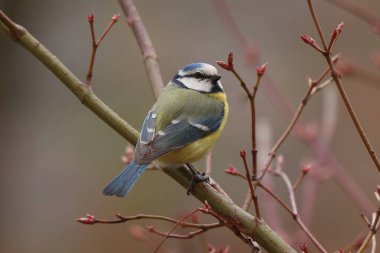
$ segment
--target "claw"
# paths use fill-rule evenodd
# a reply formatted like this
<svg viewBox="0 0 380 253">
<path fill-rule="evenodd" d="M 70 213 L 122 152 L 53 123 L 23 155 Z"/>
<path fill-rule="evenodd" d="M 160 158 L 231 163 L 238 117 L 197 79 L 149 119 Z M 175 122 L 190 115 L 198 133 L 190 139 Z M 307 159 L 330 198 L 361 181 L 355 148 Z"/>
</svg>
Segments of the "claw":
<svg viewBox="0 0 380 253">
<path fill-rule="evenodd" d="M 200 182 L 204 182 L 209 183 L 210 181 L 209 177 L 205 175 L 205 173 L 203 172 L 201 173 L 199 173 L 193 174 L 193 178 L 187 190 L 187 195 L 190 195 L 192 192 L 196 184 Z"/>
</svg>

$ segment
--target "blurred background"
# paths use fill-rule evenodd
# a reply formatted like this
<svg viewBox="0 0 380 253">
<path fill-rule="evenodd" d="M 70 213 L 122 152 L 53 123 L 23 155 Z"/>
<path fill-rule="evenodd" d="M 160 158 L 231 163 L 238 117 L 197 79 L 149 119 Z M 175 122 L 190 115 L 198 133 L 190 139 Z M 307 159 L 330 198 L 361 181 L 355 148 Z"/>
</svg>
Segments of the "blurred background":
<svg viewBox="0 0 380 253">
<path fill-rule="evenodd" d="M 152 225 L 165 232 L 173 225 L 164 222 L 150 221 L 133 221 L 124 224 L 84 226 L 74 220 L 90 212 L 98 218 L 113 218 L 114 213 L 129 215 L 141 213 L 180 217 L 202 204 L 190 196 L 177 183 L 160 171 L 145 172 L 126 199 L 102 196 L 103 188 L 123 166 L 121 158 L 127 142 L 80 103 L 56 77 L 25 50 L 11 40 L 4 33 L 0 33 L 0 221 L 0 252 L 151 252 L 161 239 L 136 226 Z M 237 36 L 227 30 L 220 16 L 221 1 L 144 1 L 135 1 L 159 56 L 163 77 L 166 83 L 184 65 L 193 62 L 208 62 L 214 64 L 218 60 L 225 60 L 229 52 L 235 52 L 235 65 L 247 82 L 252 85 L 257 77 L 254 68 L 264 63 L 269 63 L 257 100 L 257 115 L 259 123 L 259 155 L 263 161 L 269 149 L 289 123 L 289 119 L 271 97 L 270 85 L 274 85 L 291 106 L 296 107 L 307 89 L 307 77 L 317 78 L 326 66 L 324 59 L 299 39 L 299 34 L 307 34 L 318 40 L 305 1 L 226 1 L 228 8 L 246 39 L 246 48 L 242 47 Z M 139 129 L 146 114 L 154 101 L 138 46 L 116 1 L 50 0 L 28 1 L 2 0 L 0 8 L 16 22 L 25 27 L 84 82 L 91 50 L 91 39 L 87 15 L 95 12 L 95 30 L 99 36 L 114 13 L 121 13 L 121 18 L 100 46 L 96 59 L 93 79 L 95 92 L 101 99 L 131 124 Z M 328 143 L 330 155 L 338 160 L 344 172 L 352 176 L 367 198 L 362 205 L 355 204 L 350 193 L 340 187 L 339 180 L 334 179 L 334 168 L 328 164 L 319 164 L 309 146 L 292 135 L 279 150 L 285 160 L 284 168 L 294 182 L 300 172 L 300 168 L 308 162 L 321 172 L 306 178 L 297 193 L 297 200 L 312 231 L 330 252 L 350 245 L 366 232 L 366 226 L 358 215 L 362 212 L 368 213 L 377 206 L 373 193 L 379 181 L 379 175 L 363 145 L 333 85 L 314 96 L 307 106 L 301 119 L 309 135 Z M 326 1 L 314 1 L 324 32 L 328 36 L 341 20 L 345 22 L 344 30 L 335 48 L 345 58 L 343 82 L 364 128 L 376 151 L 380 153 L 379 116 L 380 100 L 379 37 L 367 23 Z M 212 176 L 240 206 L 243 202 L 248 188 L 239 178 L 228 176 L 223 170 L 233 165 L 242 172 L 239 150 L 250 148 L 250 134 L 249 105 L 238 82 L 225 70 L 220 69 L 223 84 L 230 102 L 230 116 L 223 135 L 214 152 Z M 206 233 L 204 238 L 188 240 L 170 240 L 165 243 L 167 252 L 202 252 L 203 239 L 217 247 L 230 246 L 232 252 L 249 252 L 247 247 L 228 230 L 223 228 Z M 304 241 L 292 237 L 298 230 L 290 215 L 267 201 L 262 215 L 295 246 Z M 289 201 L 283 181 L 270 175 L 270 181 L 278 195 Z M 366 9 L 379 13 L 380 1 L 356 1 Z M 201 222 L 212 222 L 210 218 L 201 216 Z M 198 168 L 204 168 L 204 161 L 199 161 Z M 313 201 L 308 211 L 305 206 Z M 260 191 L 259 200 L 265 198 Z M 189 230 L 178 230 L 179 234 Z"/>
</svg>

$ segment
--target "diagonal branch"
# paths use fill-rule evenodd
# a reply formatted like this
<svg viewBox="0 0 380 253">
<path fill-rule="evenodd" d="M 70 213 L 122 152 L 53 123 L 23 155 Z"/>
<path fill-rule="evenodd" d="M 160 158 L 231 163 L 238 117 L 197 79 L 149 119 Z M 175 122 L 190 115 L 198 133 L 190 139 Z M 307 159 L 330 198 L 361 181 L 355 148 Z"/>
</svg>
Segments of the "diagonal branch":
<svg viewBox="0 0 380 253">
<path fill-rule="evenodd" d="M 379 173 L 380 171 L 380 162 L 364 130 L 361 125 L 359 120 L 355 112 L 346 92 L 343 86 L 342 82 L 334 64 L 331 55 L 331 46 L 328 47 L 319 22 L 311 0 L 307 0 L 307 2 L 313 21 L 323 45 L 325 52 L 322 54 L 327 62 L 330 69 L 331 75 L 334 80 L 342 98 L 347 110 L 348 111 L 355 126 L 362 140 Z M 343 27 L 343 22 L 338 27 L 333 33 L 331 37 L 332 42 L 337 39 L 337 38 L 341 32 Z"/>
<path fill-rule="evenodd" d="M 0 10 L 0 26 L 2 30 L 15 39 L 15 41 L 25 48 L 37 58 L 73 92 L 83 104 L 95 113 L 101 119 L 128 141 L 135 145 L 138 138 L 139 134 L 134 128 L 122 119 L 89 90 L 83 84 L 67 67 L 24 28 L 16 24 Z M 192 194 L 203 203 L 207 200 L 213 211 L 228 222 L 226 226 L 236 234 L 236 227 L 244 235 L 250 237 L 258 243 L 269 252 L 277 253 L 284 252 L 293 253 L 297 252 L 285 242 L 263 221 L 259 221 L 254 217 L 239 207 L 230 199 L 214 189 L 210 184 L 197 184 Z M 186 189 L 192 178 L 191 174 L 185 169 L 180 169 L 176 170 L 163 170 Z"/>
</svg>

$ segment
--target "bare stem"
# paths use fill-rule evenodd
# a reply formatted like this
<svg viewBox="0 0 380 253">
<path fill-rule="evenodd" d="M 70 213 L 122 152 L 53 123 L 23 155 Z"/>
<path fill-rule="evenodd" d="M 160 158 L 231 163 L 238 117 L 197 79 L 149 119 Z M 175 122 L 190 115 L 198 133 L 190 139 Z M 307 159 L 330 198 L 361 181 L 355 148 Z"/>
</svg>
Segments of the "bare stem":
<svg viewBox="0 0 380 253">
<path fill-rule="evenodd" d="M 331 57 L 331 51 L 328 51 L 329 48 L 326 45 L 325 39 L 323 34 L 319 23 L 311 0 L 307 0 L 310 12 L 319 35 L 322 42 L 326 51 L 323 55 L 325 58 L 329 66 L 332 78 L 333 78 L 339 91 L 341 96 L 355 126 L 363 142 L 375 165 L 379 173 L 380 171 L 380 162 L 362 127 L 358 119 L 350 101 L 345 90 L 343 86 L 340 78 L 336 70 Z M 331 40 L 335 40 L 337 38 L 332 37 Z"/>
<path fill-rule="evenodd" d="M 152 89 L 155 96 L 157 98 L 164 86 L 159 66 L 157 53 L 156 53 L 149 35 L 146 30 L 145 26 L 132 0 L 118 0 L 127 18 L 128 24 L 132 29 L 136 38 L 144 59 L 145 66 Z"/>
<path fill-rule="evenodd" d="M 261 181 L 267 172 L 271 163 L 274 159 L 275 155 L 282 144 L 287 138 L 293 129 L 301 115 L 311 95 L 311 93 L 314 88 L 317 84 L 316 82 L 312 82 L 309 78 L 309 86 L 294 115 L 293 118 L 288 126 L 281 136 L 277 141 L 271 150 L 265 163 L 264 168 L 261 175 L 259 176 L 258 181 L 259 182 Z"/>
<path fill-rule="evenodd" d="M 160 243 L 159 243 L 154 251 L 154 253 L 158 252 L 158 251 L 161 246 L 165 241 L 178 225 L 185 220 L 194 214 L 202 210 L 199 208 L 197 208 L 197 209 L 193 211 L 187 215 L 185 216 L 174 225 L 164 236 L 164 237 Z"/>
<path fill-rule="evenodd" d="M 378 229 L 380 218 L 380 205 L 374 215 L 374 217 L 373 221 L 371 224 L 369 228 L 370 228 L 368 233 L 357 253 L 363 253 L 367 247 L 369 243 L 376 233 Z"/>
<path fill-rule="evenodd" d="M 88 20 L 90 25 L 92 44 L 92 49 L 91 53 L 89 66 L 88 71 L 86 77 L 86 85 L 90 88 L 88 89 L 92 89 L 92 80 L 93 70 L 95 59 L 96 53 L 99 46 L 108 33 L 111 29 L 114 24 L 118 21 L 119 17 L 119 15 L 114 15 L 106 28 L 101 35 L 97 41 L 96 39 L 94 27 L 94 14 L 90 14 L 92 15 L 89 15 Z"/>
<path fill-rule="evenodd" d="M 326 59 L 331 69 L 331 73 L 340 93 L 346 107 L 350 115 L 359 134 L 364 144 L 374 163 L 378 171 L 380 172 L 380 163 L 378 158 L 374 150 L 367 137 L 365 132 L 360 123 L 353 108 L 345 90 L 333 64 L 332 64 L 330 56 L 325 56 Z"/>
<path fill-rule="evenodd" d="M 312 4 L 312 0 L 307 0 L 310 12 L 315 25 L 320 38 L 323 46 L 323 48 L 326 52 L 327 50 L 327 45 L 321 28 Z"/>
<path fill-rule="evenodd" d="M 275 171 L 274 174 L 280 176 L 283 180 L 288 190 L 289 197 L 291 206 L 291 213 L 294 219 L 299 226 L 304 232 L 312 242 L 319 250 L 319 251 L 323 253 L 327 253 L 327 251 L 315 237 L 306 226 L 303 222 L 298 212 L 298 210 L 295 198 L 295 192 L 294 192 L 292 184 L 289 178 L 285 172 L 281 169 Z"/>
<path fill-rule="evenodd" d="M 285 172 L 281 169 L 282 170 L 276 170 L 273 174 L 280 176 L 283 180 L 284 181 L 288 191 L 290 203 L 291 205 L 291 209 L 294 216 L 298 215 L 298 210 L 295 198 L 295 196 L 292 184 L 289 178 Z"/>
<path fill-rule="evenodd" d="M 248 211 L 248 210 L 250 207 L 250 205 L 252 201 L 251 193 L 251 189 L 249 188 L 248 190 L 242 206 L 242 209 L 246 211 Z M 247 178 L 243 176 L 244 180 L 245 179 Z"/>
<path fill-rule="evenodd" d="M 232 69 L 231 70 L 232 74 L 233 73 L 240 83 L 241 86 L 245 92 L 248 98 L 251 100 L 252 94 L 250 92 L 248 87 L 246 83 L 242 78 L 237 72 L 234 68 Z"/>
<path fill-rule="evenodd" d="M 293 199 L 292 203 L 292 207 L 290 207 L 268 188 L 264 186 L 261 182 L 258 186 L 261 188 L 275 200 L 290 214 L 291 214 L 293 218 L 297 224 L 302 230 L 306 235 L 321 252 L 326 253 L 328 252 L 324 249 L 324 248 L 305 225 L 297 212 L 297 208 L 294 196 L 294 192 L 291 187 L 289 189 L 288 187 L 289 195 L 291 200 Z M 288 184 L 287 185 L 289 188 Z"/>
<path fill-rule="evenodd" d="M 241 153 L 241 157 L 243 161 L 244 166 L 246 173 L 246 179 L 248 182 L 249 187 L 251 196 L 252 201 L 253 199 L 255 210 L 255 212 L 258 219 L 261 219 L 261 217 L 258 203 L 257 198 L 257 197 L 255 194 L 252 184 L 252 182 L 248 166 L 246 158 L 245 151 L 242 151 Z"/>
<path fill-rule="evenodd" d="M 352 176 L 350 176 L 342 165 L 329 150 L 329 148 L 326 144 L 318 142 L 310 142 L 303 134 L 305 127 L 303 123 L 299 121 L 294 132 L 296 138 L 300 140 L 318 157 L 323 157 L 326 163 L 330 164 L 330 167 L 335 168 L 334 171 L 333 178 L 338 185 L 345 192 L 347 197 L 352 200 L 360 212 L 364 211 L 369 214 L 374 207 L 364 191 L 357 183 Z M 240 38 L 242 39 L 237 40 L 238 45 L 245 55 L 250 61 L 246 64 L 250 67 L 260 59 L 260 52 L 253 46 L 254 42 L 247 43 L 251 41 L 242 32 L 232 14 L 231 8 L 226 4 L 225 0 L 213 0 L 212 2 L 219 17 L 226 30 L 227 33 L 231 35 L 232 39 Z M 266 74 L 265 79 L 264 91 L 272 102 L 286 119 L 291 120 L 296 111 L 289 102 L 280 92 L 269 76 Z M 331 1 L 346 1 L 344 0 L 328 0 Z M 319 85 L 314 91 L 319 91 Z M 275 154 L 269 154 L 269 156 L 275 156 Z M 369 17 L 369 15 L 365 15 L 364 16 Z"/>
<path fill-rule="evenodd" d="M 210 230 L 208 229 L 200 229 L 190 232 L 187 234 L 177 234 L 165 232 L 162 232 L 156 229 L 152 226 L 149 226 L 148 228 L 149 232 L 151 232 L 166 238 L 166 239 L 170 238 L 183 239 L 190 239 L 196 236 L 206 232 Z M 218 228 L 219 227 L 224 226 L 221 224 L 219 224 Z"/>
<path fill-rule="evenodd" d="M 117 219 L 99 219 L 93 218 L 89 223 L 88 219 L 82 218 L 76 220 L 84 224 L 116 224 L 128 222 L 134 220 L 139 220 L 143 219 L 150 220 L 158 220 L 165 221 L 178 224 L 183 228 L 195 228 L 202 229 L 218 227 L 220 226 L 220 223 L 201 224 L 185 222 L 181 222 L 178 220 L 169 217 L 157 215 L 145 214 L 141 214 L 130 216 L 123 216 L 119 214 L 115 214 L 116 218 Z"/>
<path fill-rule="evenodd" d="M 300 174 L 294 183 L 292 187 L 293 191 L 297 191 L 296 190 L 304 178 L 307 174 L 309 172 L 305 172 L 303 169 Z"/>
</svg>

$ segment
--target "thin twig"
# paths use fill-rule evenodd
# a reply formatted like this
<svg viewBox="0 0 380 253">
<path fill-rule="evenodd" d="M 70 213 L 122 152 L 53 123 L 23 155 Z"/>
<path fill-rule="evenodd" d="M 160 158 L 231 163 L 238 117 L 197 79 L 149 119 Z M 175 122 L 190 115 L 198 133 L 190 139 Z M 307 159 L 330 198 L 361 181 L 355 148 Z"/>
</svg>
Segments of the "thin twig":
<svg viewBox="0 0 380 253">
<path fill-rule="evenodd" d="M 295 112 L 291 121 L 286 129 L 280 137 L 272 148 L 268 155 L 268 157 L 263 167 L 262 174 L 258 178 L 259 183 L 267 172 L 278 150 L 282 144 L 287 138 L 297 123 L 309 99 L 321 89 L 329 84 L 328 80 L 320 85 L 320 83 L 327 74 L 329 73 L 330 69 L 326 68 L 316 80 L 314 81 L 309 78 L 308 81 L 308 88 L 303 98 L 297 108 Z M 339 55 L 337 55 L 332 58 L 332 63 L 336 64 L 339 58 Z"/>
<path fill-rule="evenodd" d="M 251 193 L 251 189 L 249 188 L 248 190 L 242 206 L 242 209 L 246 211 L 248 211 L 248 210 L 250 207 L 250 205 L 252 201 Z M 245 179 L 247 178 L 243 176 L 244 180 Z"/>
<path fill-rule="evenodd" d="M 326 45 L 325 39 L 323 34 L 318 20 L 311 0 L 307 0 L 308 6 L 315 26 L 318 32 L 320 38 L 323 44 L 323 46 L 326 52 L 322 54 L 326 60 L 328 64 L 330 69 L 331 75 L 335 82 L 343 100 L 345 105 L 358 132 L 364 144 L 376 167 L 379 173 L 380 171 L 380 162 L 361 125 L 358 119 L 350 101 L 345 90 L 343 86 L 340 78 L 333 63 L 331 56 L 331 48 Z M 331 40 L 336 40 L 338 36 L 342 29 L 342 25 L 341 23 L 334 32 L 335 32 L 340 28 L 339 33 L 331 37 Z"/>
<path fill-rule="evenodd" d="M 360 216 L 368 227 L 372 226 L 371 225 L 371 223 L 365 214 L 360 214 Z"/>
<path fill-rule="evenodd" d="M 240 83 L 241 86 L 249 99 L 251 100 L 252 95 L 249 90 L 248 86 L 244 80 L 242 78 L 238 72 L 233 68 L 229 71 L 231 71 L 233 73 Z"/>
<path fill-rule="evenodd" d="M 252 165 L 252 177 L 248 176 L 249 184 L 252 200 L 255 206 L 256 215 L 260 218 L 260 214 L 258 202 L 257 197 L 252 186 L 252 180 L 255 181 L 257 176 L 257 158 L 256 135 L 256 114 L 255 99 L 256 95 L 261 79 L 265 72 L 267 64 L 264 64 L 256 69 L 257 76 L 255 85 L 254 85 L 251 93 L 246 83 L 238 73 L 234 67 L 233 58 L 233 54 L 229 52 L 227 63 L 220 61 L 217 62 L 221 67 L 233 73 L 235 77 L 239 80 L 241 86 L 245 92 L 249 101 L 250 105 L 251 119 L 251 143 Z M 244 159 L 241 153 L 246 171 L 249 176 L 249 171 L 244 150 Z M 246 201 L 243 208 L 249 208 L 248 204 Z M 250 200 L 247 196 L 245 200 Z"/>
<path fill-rule="evenodd" d="M 175 223 L 179 225 L 183 228 L 191 228 L 208 229 L 216 227 L 219 227 L 220 223 L 201 224 L 185 222 L 182 222 L 178 220 L 169 217 L 157 215 L 145 214 L 140 214 L 132 216 L 123 216 L 119 214 L 115 214 L 115 215 L 117 219 L 98 219 L 96 218 L 92 215 L 88 215 L 84 218 L 80 218 L 76 220 L 83 224 L 115 224 L 124 223 L 133 220 L 139 220 L 143 219 L 154 220 L 159 220 L 166 221 L 171 223 Z"/>
<path fill-rule="evenodd" d="M 154 47 L 141 18 L 132 0 L 118 0 L 127 18 L 128 24 L 132 29 L 134 33 L 141 51 L 144 58 L 145 67 L 147 72 L 150 83 L 154 94 L 157 99 L 160 93 L 164 86 L 158 61 L 158 57 Z"/>
<path fill-rule="evenodd" d="M 273 174 L 280 176 L 283 180 L 284 181 L 288 191 L 290 203 L 291 209 L 294 216 L 298 215 L 298 210 L 295 198 L 294 189 L 293 191 L 293 186 L 289 178 L 285 172 L 281 169 L 282 170 L 276 170 Z"/>
<path fill-rule="evenodd" d="M 154 249 L 154 253 L 158 252 L 158 251 L 161 246 L 169 236 L 179 224 L 194 214 L 202 210 L 200 209 L 202 208 L 198 208 L 196 209 L 187 215 L 185 216 L 180 220 L 165 234 L 163 239 L 161 241 L 157 246 L 155 250 Z M 158 233 L 155 229 L 154 231 L 152 226 L 151 229 L 148 230 L 152 232 L 155 231 L 157 233 Z"/>
<path fill-rule="evenodd" d="M 101 35 L 97 41 L 96 38 L 94 28 L 94 14 L 90 14 L 88 17 L 88 21 L 90 25 L 92 44 L 92 48 L 88 70 L 86 77 L 86 85 L 90 88 L 88 89 L 92 89 L 92 75 L 95 59 L 96 53 L 99 46 L 105 37 L 111 29 L 115 23 L 119 20 L 120 15 L 118 14 L 113 15 L 112 19 L 111 20 L 106 28 Z"/>
<path fill-rule="evenodd" d="M 250 192 L 252 201 L 254 202 L 255 212 L 258 219 L 262 219 L 261 218 L 257 197 L 255 194 L 252 184 L 252 182 L 248 166 L 246 158 L 246 152 L 241 150 L 240 155 L 243 161 L 244 166 L 246 173 L 246 179 L 248 182 Z"/>
<path fill-rule="evenodd" d="M 305 125 L 300 118 L 294 132 L 295 137 L 302 141 L 317 157 L 323 157 L 325 160 L 325 164 L 329 164 L 331 168 L 334 168 L 333 173 L 333 178 L 338 185 L 343 190 L 347 197 L 351 199 L 358 208 L 360 212 L 370 213 L 373 208 L 372 202 L 368 199 L 367 195 L 355 180 L 329 150 L 325 143 L 311 142 L 304 136 Z M 228 34 L 232 34 L 232 39 L 237 39 L 236 33 L 243 38 L 241 40 L 237 40 L 239 46 L 247 58 L 251 60 L 248 64 L 250 68 L 260 60 L 260 52 L 254 47 L 248 43 L 248 40 L 239 27 L 233 17 L 231 9 L 224 0 L 213 0 L 216 11 L 224 26 Z M 265 81 L 264 90 L 268 97 L 281 113 L 284 118 L 290 121 L 295 114 L 295 110 L 289 101 L 284 97 L 270 78 L 269 75 L 265 75 Z M 231 25 L 232 22 L 235 25 Z"/>
<path fill-rule="evenodd" d="M 259 184 L 257 186 L 264 190 L 267 193 L 291 215 L 297 224 L 302 230 L 306 235 L 321 252 L 326 253 L 328 253 L 303 222 L 298 212 L 297 205 L 295 199 L 295 195 L 292 184 L 291 183 L 286 173 L 281 170 L 277 170 L 277 171 L 273 173 L 280 176 L 284 181 L 288 190 L 290 202 L 291 202 L 291 207 L 288 206 L 284 201 L 268 188 L 260 182 L 256 182 Z M 241 177 L 240 174 L 230 174 L 232 175 L 236 175 L 246 180 L 247 180 L 247 177 Z M 249 201 L 250 201 L 252 197 L 250 194 L 250 198 Z"/>
<path fill-rule="evenodd" d="M 314 11 L 313 6 L 311 0 L 307 0 L 309 8 L 312 18 L 313 19 L 318 33 L 322 43 L 323 47 L 326 52 L 327 48 L 327 44 L 323 35 L 323 33 L 321 27 L 319 23 L 315 12 Z"/>
<path fill-rule="evenodd" d="M 320 252 L 327 253 L 327 251 L 315 237 L 303 222 L 299 215 L 297 206 L 295 198 L 295 193 L 293 189 L 293 187 L 289 178 L 285 172 L 281 169 L 275 171 L 274 174 L 280 176 L 283 180 L 288 190 L 289 197 L 291 206 L 291 213 L 294 219 L 299 226 L 304 232 L 312 242 L 319 250 Z"/>
<path fill-rule="evenodd" d="M 367 247 L 369 243 L 372 239 L 376 233 L 378 229 L 380 218 L 380 205 L 377 210 L 374 214 L 371 225 L 369 229 L 369 231 L 361 246 L 357 252 L 358 253 L 363 253 Z"/>
<path fill-rule="evenodd" d="M 278 204 L 279 204 L 287 211 L 293 216 L 293 212 L 291 208 L 281 199 L 273 192 L 271 190 L 261 183 L 258 186 L 262 189 L 268 194 L 275 200 L 276 200 Z"/>
<path fill-rule="evenodd" d="M 304 166 L 301 170 L 301 172 L 299 176 L 296 180 L 292 186 L 293 191 L 295 192 L 298 187 L 304 178 L 310 171 L 311 167 L 310 165 L 308 165 Z"/>
<path fill-rule="evenodd" d="M 156 229 L 152 226 L 148 226 L 148 231 L 161 236 L 164 237 L 165 237 L 165 239 L 171 238 L 182 239 L 190 239 L 196 236 L 206 232 L 209 230 L 207 229 L 200 229 L 190 232 L 187 234 L 177 234 L 166 232 L 162 232 Z M 219 227 L 224 226 L 221 224 L 219 224 L 218 228 Z"/>
<path fill-rule="evenodd" d="M 267 193 L 275 200 L 287 211 L 291 214 L 293 218 L 306 235 L 321 252 L 327 253 L 327 252 L 324 248 L 314 236 L 303 222 L 298 213 L 294 212 L 295 210 L 296 212 L 297 208 L 294 200 L 291 208 L 274 193 L 269 189 L 262 184 L 260 182 L 259 187 L 261 188 Z M 291 188 L 288 188 L 290 193 L 292 191 Z M 292 200 L 295 197 L 291 197 Z M 291 193 L 294 194 L 294 193 L 295 192 Z"/>
<path fill-rule="evenodd" d="M 309 86 L 294 115 L 293 118 L 286 129 L 281 136 L 277 141 L 271 150 L 265 163 L 264 168 L 261 175 L 259 176 L 257 181 L 260 182 L 263 178 L 267 172 L 271 163 L 273 160 L 279 148 L 289 135 L 293 129 L 302 113 L 311 95 L 312 90 L 316 87 L 317 83 L 312 81 L 313 80 L 309 79 Z"/>
</svg>

